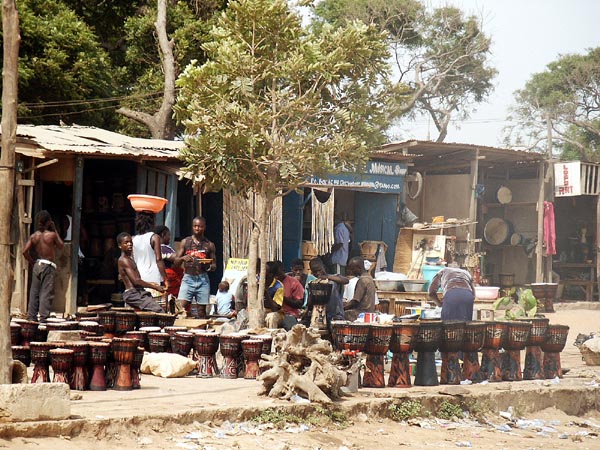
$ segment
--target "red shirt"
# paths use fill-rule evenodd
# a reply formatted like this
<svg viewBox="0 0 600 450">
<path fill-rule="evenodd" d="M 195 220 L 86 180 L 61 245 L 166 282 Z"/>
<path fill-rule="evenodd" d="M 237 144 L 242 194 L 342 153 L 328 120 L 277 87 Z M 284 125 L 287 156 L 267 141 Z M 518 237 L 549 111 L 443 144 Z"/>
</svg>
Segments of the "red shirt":
<svg viewBox="0 0 600 450">
<path fill-rule="evenodd" d="M 284 293 L 284 298 L 290 298 L 296 301 L 303 302 L 304 298 L 304 288 L 300 282 L 295 278 L 291 276 L 285 276 L 281 281 L 283 285 Z M 287 315 L 291 315 L 297 318 L 300 316 L 300 308 L 295 308 L 289 305 L 284 301 L 282 307 L 283 312 Z"/>
</svg>

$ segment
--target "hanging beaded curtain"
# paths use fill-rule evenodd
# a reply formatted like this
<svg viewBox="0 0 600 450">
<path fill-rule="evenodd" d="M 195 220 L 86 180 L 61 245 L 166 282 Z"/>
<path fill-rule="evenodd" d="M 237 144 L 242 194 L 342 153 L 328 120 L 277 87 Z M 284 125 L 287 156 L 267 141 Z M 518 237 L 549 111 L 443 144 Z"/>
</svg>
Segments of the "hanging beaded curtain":
<svg viewBox="0 0 600 450">
<path fill-rule="evenodd" d="M 252 226 L 251 216 L 253 217 L 259 205 L 260 198 L 252 194 L 245 198 L 225 190 L 223 190 L 223 257 L 225 262 L 230 258 L 248 258 Z M 274 202 L 266 232 L 268 239 L 266 260 L 274 260 L 281 259 L 282 251 L 282 197 L 277 197 Z"/>
<path fill-rule="evenodd" d="M 311 232 L 311 239 L 315 245 L 319 255 L 323 255 L 329 252 L 334 242 L 334 197 L 335 192 L 334 188 L 326 202 L 320 202 L 315 194 L 315 189 L 312 189 L 311 202 L 312 209 Z"/>
</svg>

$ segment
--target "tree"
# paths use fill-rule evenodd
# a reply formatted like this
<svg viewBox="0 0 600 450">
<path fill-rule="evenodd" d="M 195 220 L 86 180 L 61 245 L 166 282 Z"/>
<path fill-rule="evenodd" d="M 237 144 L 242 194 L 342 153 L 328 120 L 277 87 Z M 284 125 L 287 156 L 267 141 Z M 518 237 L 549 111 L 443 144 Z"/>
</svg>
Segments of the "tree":
<svg viewBox="0 0 600 450">
<path fill-rule="evenodd" d="M 26 0 L 19 3 L 22 42 L 19 61 L 19 117 L 22 122 L 35 123 L 57 123 L 61 120 L 68 122 L 76 121 L 81 124 L 107 125 L 112 120 L 106 109 L 107 102 L 94 102 L 94 99 L 105 99 L 111 97 L 114 91 L 113 79 L 115 75 L 107 53 L 101 48 L 97 39 L 92 30 L 71 10 L 58 0 Z"/>
<path fill-rule="evenodd" d="M 383 143 L 383 132 L 389 124 L 391 105 L 386 89 L 388 51 L 383 36 L 373 27 L 355 23 L 336 29 L 326 25 L 318 35 L 302 29 L 300 17 L 289 8 L 286 0 L 238 0 L 230 3 L 227 11 L 220 16 L 211 34 L 212 40 L 203 46 L 208 58 L 204 64 L 189 64 L 178 81 L 180 93 L 175 109 L 176 118 L 185 126 L 187 146 L 181 153 L 187 172 L 205 175 L 208 184 L 222 187 L 240 195 L 257 195 L 261 201 L 252 219 L 254 226 L 249 249 L 249 306 L 250 326 L 260 326 L 264 319 L 263 299 L 266 261 L 262 258 L 260 284 L 255 280 L 257 254 L 266 255 L 266 239 L 264 232 L 274 199 L 299 186 L 308 175 L 358 167 L 366 161 L 370 145 Z"/>
<path fill-rule="evenodd" d="M 600 142 L 600 48 L 596 48 L 583 55 L 574 54 L 561 56 L 555 61 L 549 64 L 544 72 L 533 74 L 524 87 L 515 93 L 516 103 L 509 118 L 515 124 L 507 128 L 506 143 L 514 147 L 542 151 L 546 151 L 548 120 L 551 124 L 554 144 L 568 153 L 571 157 L 575 156 L 587 161 L 600 162 L 599 146 Z"/>
<path fill-rule="evenodd" d="M 446 7 L 429 10 L 416 0 L 324 0 L 315 8 L 319 18 L 316 22 L 325 21 L 338 25 L 354 20 L 360 20 L 388 32 L 390 46 L 394 53 L 393 62 L 398 84 L 397 90 L 404 98 L 404 112 L 409 118 L 423 113 L 430 116 L 438 131 L 437 141 L 442 142 L 446 137 L 450 119 L 467 119 L 477 104 L 485 100 L 493 90 L 492 80 L 498 72 L 489 66 L 487 59 L 490 53 L 490 40 L 482 31 L 478 20 L 475 16 L 466 17 L 458 8 Z"/>
</svg>

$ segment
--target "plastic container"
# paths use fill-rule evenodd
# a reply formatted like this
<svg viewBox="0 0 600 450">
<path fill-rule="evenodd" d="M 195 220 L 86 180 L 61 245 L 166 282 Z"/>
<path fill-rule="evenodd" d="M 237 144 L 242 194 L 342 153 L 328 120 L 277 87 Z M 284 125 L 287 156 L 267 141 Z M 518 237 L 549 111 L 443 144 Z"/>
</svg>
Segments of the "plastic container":
<svg viewBox="0 0 600 450">
<path fill-rule="evenodd" d="M 437 273 L 445 267 L 446 266 L 438 265 L 423 265 L 422 268 L 423 277 L 426 281 L 424 288 L 426 292 L 428 290 L 432 280 Z"/>
</svg>

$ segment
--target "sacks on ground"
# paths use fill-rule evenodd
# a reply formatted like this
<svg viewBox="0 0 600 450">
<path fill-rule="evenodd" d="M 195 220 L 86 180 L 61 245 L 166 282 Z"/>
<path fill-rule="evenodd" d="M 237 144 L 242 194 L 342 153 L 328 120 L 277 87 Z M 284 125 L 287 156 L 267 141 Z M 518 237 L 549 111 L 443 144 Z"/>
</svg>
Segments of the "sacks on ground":
<svg viewBox="0 0 600 450">
<path fill-rule="evenodd" d="M 600 353 L 600 337 L 595 337 L 593 338 L 585 341 L 582 345 L 590 350 L 595 353 Z"/>
<path fill-rule="evenodd" d="M 164 353 L 145 353 L 142 362 L 140 369 L 141 373 L 167 378 L 185 377 L 187 375 L 196 367 L 196 363 L 189 358 L 173 353 Z"/>
</svg>

